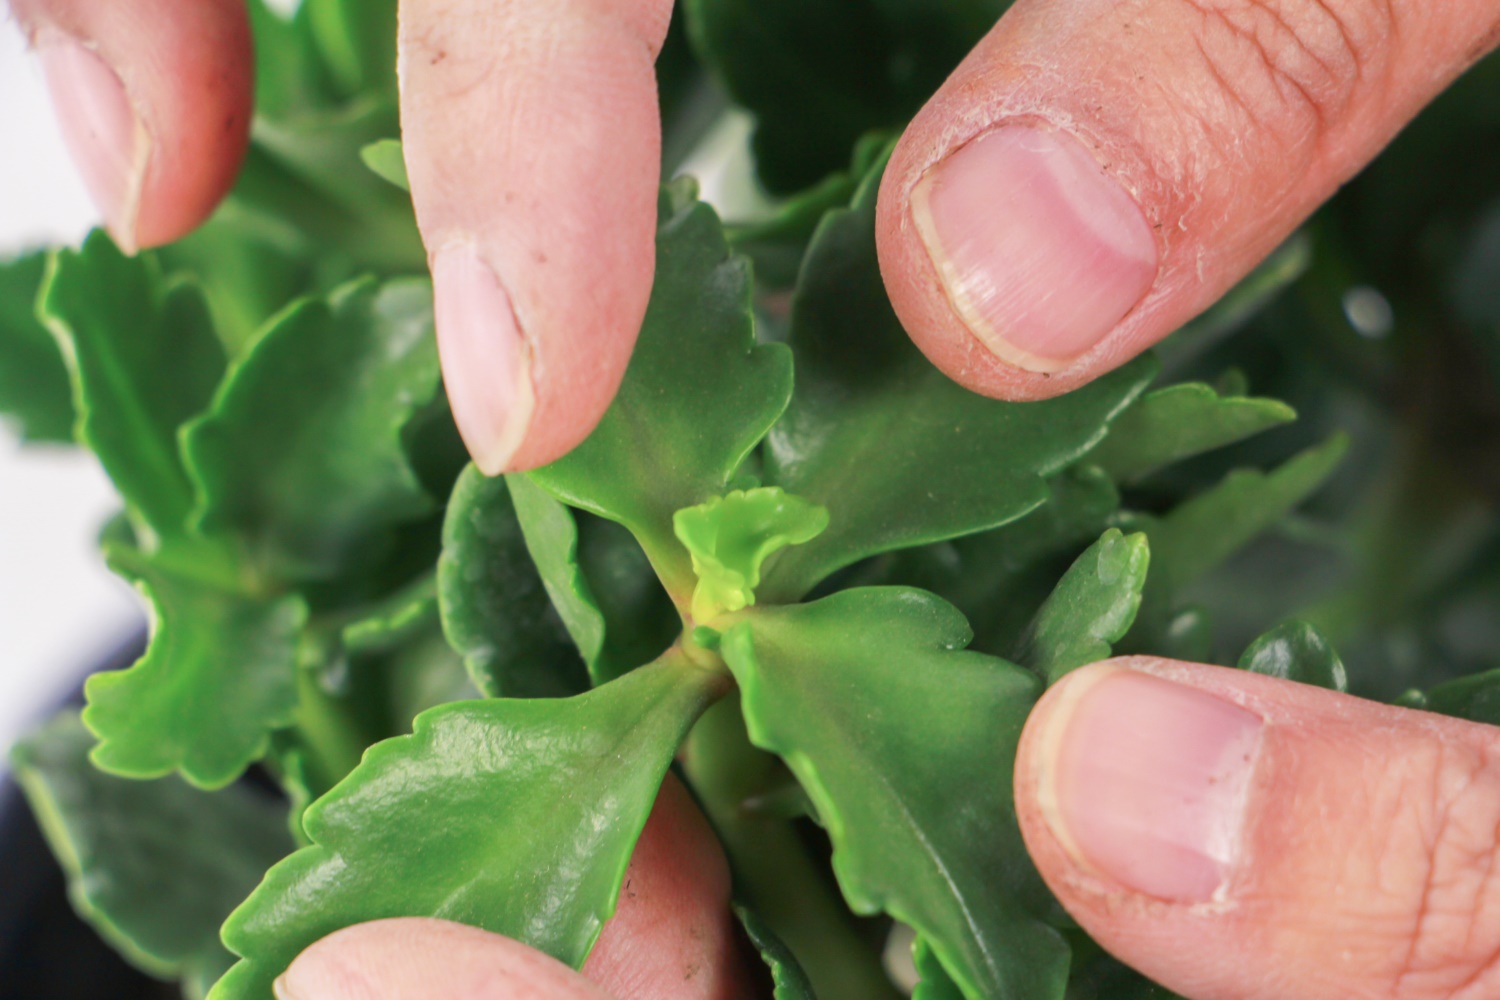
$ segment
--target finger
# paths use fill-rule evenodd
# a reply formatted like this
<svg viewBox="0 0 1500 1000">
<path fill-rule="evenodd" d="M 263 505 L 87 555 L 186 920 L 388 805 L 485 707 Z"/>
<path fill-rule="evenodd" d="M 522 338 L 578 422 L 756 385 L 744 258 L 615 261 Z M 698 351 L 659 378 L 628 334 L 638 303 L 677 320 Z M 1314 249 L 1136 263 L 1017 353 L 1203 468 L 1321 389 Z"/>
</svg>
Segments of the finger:
<svg viewBox="0 0 1500 1000">
<path fill-rule="evenodd" d="M 435 286 L 437 328 L 445 381 L 456 420 L 477 465 L 489 474 L 535 466 L 555 459 L 582 440 L 603 415 L 622 377 L 646 307 L 653 275 L 660 136 L 653 61 L 665 37 L 671 0 L 402 0 L 400 36 L 401 106 L 407 165 L 419 224 L 428 250 Z"/>
<path fill-rule="evenodd" d="M 116 242 L 128 251 L 173 241 L 202 222 L 231 187 L 248 143 L 253 97 L 252 45 L 243 0 L 12 0 L 13 10 L 40 58 L 64 139 L 91 196 Z"/>
<path fill-rule="evenodd" d="M 369 922 L 334 933 L 305 950 L 277 983 L 278 1000 L 426 1000 L 439 996 L 455 1000 L 740 1000 L 749 996 L 728 905 L 730 885 L 726 862 L 702 815 L 675 778 L 668 777 L 635 850 L 615 916 L 607 922 L 581 975 L 559 961 L 506 937 L 439 919 L 407 918 Z"/>
<path fill-rule="evenodd" d="M 1428 100 L 1496 43 L 1500 5 L 1491 0 L 1166 0 L 1019 0 L 916 118 L 893 154 L 879 195 L 878 240 L 883 271 L 894 306 L 916 342 L 947 374 L 980 393 L 1014 399 L 1047 398 L 1075 388 L 1135 356 L 1211 304 L 1370 159 Z"/>
<path fill-rule="evenodd" d="M 1016 766 L 1017 807 L 1025 840 L 1046 881 L 1081 925 L 1117 957 L 1192 1000 L 1371 998 L 1475 998 L 1500 995 L 1500 730 L 1376 703 L 1237 670 L 1133 656 L 1081 669 L 1050 690 L 1026 724 Z"/>
</svg>

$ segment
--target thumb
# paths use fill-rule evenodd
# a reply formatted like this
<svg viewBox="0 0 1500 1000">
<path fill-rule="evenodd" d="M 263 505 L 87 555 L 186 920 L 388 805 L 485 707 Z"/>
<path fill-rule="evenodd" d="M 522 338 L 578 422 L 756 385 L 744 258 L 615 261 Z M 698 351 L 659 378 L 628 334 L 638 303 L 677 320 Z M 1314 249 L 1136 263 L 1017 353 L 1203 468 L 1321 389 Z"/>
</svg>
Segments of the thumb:
<svg viewBox="0 0 1500 1000">
<path fill-rule="evenodd" d="M 1026 842 L 1049 886 L 1083 927 L 1117 957 L 1192 1000 L 1364 998 L 1481 998 L 1500 991 L 1500 730 L 1376 703 L 1237 670 L 1133 656 L 1078 670 L 1049 691 L 1026 725 L 1016 765 L 1017 808 Z"/>
<path fill-rule="evenodd" d="M 1013 399 L 1047 398 L 1074 388 L 1134 357 L 1205 308 L 1248 272 L 1341 184 L 1362 168 L 1423 105 L 1500 40 L 1500 5 L 1491 0 L 1206 0 L 1019 0 L 916 118 L 893 155 L 881 189 L 878 228 L 882 267 L 894 307 L 920 347 L 947 373 L 976 392 Z"/>
</svg>

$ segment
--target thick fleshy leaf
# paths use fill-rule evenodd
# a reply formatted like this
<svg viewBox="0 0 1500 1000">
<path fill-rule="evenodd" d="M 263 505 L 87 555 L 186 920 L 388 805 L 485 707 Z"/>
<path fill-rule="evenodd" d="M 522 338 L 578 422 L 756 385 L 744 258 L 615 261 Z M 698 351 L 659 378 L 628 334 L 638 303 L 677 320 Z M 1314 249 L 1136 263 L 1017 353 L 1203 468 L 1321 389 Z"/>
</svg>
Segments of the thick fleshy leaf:
<svg viewBox="0 0 1500 1000">
<path fill-rule="evenodd" d="M 829 214 L 810 248 L 794 299 L 791 341 L 797 364 L 797 389 L 787 413 L 769 435 L 764 479 L 829 508 L 831 527 L 815 541 L 784 553 L 768 576 L 764 598 L 782 600 L 802 595 L 832 572 L 869 555 L 970 534 L 1005 524 L 1044 504 L 1048 495 L 1046 480 L 1103 440 L 1111 422 L 1149 383 L 1155 362 L 1144 357 L 1064 397 L 1037 403 L 1006 403 L 982 397 L 960 387 L 927 361 L 907 337 L 886 297 L 875 252 L 874 215 L 879 169 L 866 178 L 851 210 Z"/>
<path fill-rule="evenodd" d="M 432 507 L 407 459 L 402 431 L 439 388 L 438 364 L 432 325 L 430 284 L 417 280 L 398 280 L 379 286 L 367 281 L 348 286 L 328 300 L 301 303 L 285 313 L 233 370 L 207 414 L 187 429 L 185 443 L 190 470 L 200 489 L 197 521 L 211 533 L 233 533 L 243 540 L 245 558 L 264 578 L 320 582 L 371 562 L 390 529 L 430 511 Z"/>
<path fill-rule="evenodd" d="M 735 911 L 751 942 L 770 972 L 773 985 L 773 1000 L 817 1000 L 811 984 L 796 958 L 786 946 L 754 911 L 742 906 L 736 906 Z"/>
<path fill-rule="evenodd" d="M 1413 707 L 1490 725 L 1500 725 L 1500 670 L 1491 670 L 1447 682 L 1434 687 L 1424 695 L 1419 692 L 1410 692 L 1401 702 Z"/>
<path fill-rule="evenodd" d="M 210 794 L 170 777 L 146 783 L 103 774 L 87 760 L 94 740 L 75 715 L 68 712 L 14 747 L 11 756 L 14 772 L 54 852 L 67 873 L 70 897 L 79 914 L 135 965 L 155 975 L 183 978 L 189 996 L 201 996 L 234 960 L 219 941 L 218 928 L 227 914 L 249 894 L 269 867 L 294 849 L 282 808 L 272 800 L 237 787 Z"/>
<path fill-rule="evenodd" d="M 750 298 L 751 282 L 748 260 L 730 254 L 719 221 L 711 208 L 695 199 L 691 186 L 679 182 L 663 189 L 654 290 L 635 351 L 619 393 L 595 431 L 567 457 L 531 473 L 532 480 L 562 501 L 626 525 L 638 537 L 666 584 L 684 601 L 696 582 L 687 555 L 673 535 L 672 516 L 677 511 L 726 492 L 730 478 L 786 406 L 792 388 L 791 353 L 781 344 L 755 344 Z"/>
<path fill-rule="evenodd" d="M 39 302 L 39 313 L 56 338 L 71 372 L 79 440 L 94 451 L 123 497 L 136 524 L 163 538 L 183 529 L 193 504 L 193 491 L 180 456 L 178 429 L 207 406 L 225 369 L 225 354 L 213 331 L 206 304 L 193 285 L 165 283 L 153 256 L 125 257 L 102 231 L 93 233 L 79 251 L 60 251 L 55 255 Z"/>
<path fill-rule="evenodd" d="M 378 176 L 406 192 L 410 190 L 410 184 L 404 159 L 404 151 L 401 141 L 396 139 L 383 139 L 361 148 L 361 158 L 367 167 Z"/>
<path fill-rule="evenodd" d="M 1015 659 L 1054 683 L 1071 670 L 1110 657 L 1112 644 L 1123 638 L 1135 620 L 1146 581 L 1150 555 L 1145 534 L 1124 535 L 1117 529 L 1110 529 L 1075 561 L 1038 612 L 1021 641 Z"/>
<path fill-rule="evenodd" d="M 68 371 L 54 339 L 36 316 L 37 299 L 47 267 L 46 254 L 38 252 L 0 262 L 0 417 L 11 420 L 25 442 L 69 442 L 73 441 L 74 411 Z"/>
<path fill-rule="evenodd" d="M 1088 458 L 1120 482 L 1134 482 L 1169 464 L 1238 441 L 1275 426 L 1295 420 L 1295 410 L 1275 399 L 1221 395 L 1204 383 L 1184 383 L 1149 392 L 1115 420 L 1105 441 Z"/>
<path fill-rule="evenodd" d="M 570 695 L 589 687 L 584 665 L 599 647 L 588 639 L 587 607 L 548 598 L 555 585 L 548 579 L 551 566 L 530 554 L 511 494 L 522 492 L 503 478 L 488 478 L 472 465 L 462 474 L 449 502 L 444 528 L 443 551 L 438 564 L 438 589 L 444 631 L 450 644 L 462 657 L 475 684 L 486 696 L 543 697 Z M 602 643 L 602 617 L 598 625 L 598 643 Z M 543 501 L 562 507 L 542 494 Z M 580 643 L 576 649 L 568 634 Z"/>
<path fill-rule="evenodd" d="M 291 723 L 297 704 L 297 649 L 308 608 L 295 594 L 261 599 L 222 589 L 210 582 L 182 575 L 128 547 L 114 546 L 107 551 L 112 570 L 133 581 L 152 606 L 152 635 L 146 654 L 130 669 L 92 675 L 84 686 L 88 702 L 82 718 L 101 741 L 92 754 L 95 763 L 111 773 L 134 778 L 154 778 L 177 771 L 197 787 L 222 788 L 265 753 L 271 730 Z"/>
<path fill-rule="evenodd" d="M 1344 665 L 1329 641 L 1315 626 L 1303 621 L 1289 621 L 1254 640 L 1237 663 L 1240 668 L 1269 676 L 1320 686 L 1341 692 L 1348 691 L 1348 681 Z"/>
<path fill-rule="evenodd" d="M 271 1000 L 271 984 L 302 949 L 333 931 L 359 922 L 398 916 L 432 916 L 477 926 L 516 938 L 576 967 L 581 965 L 606 919 L 613 913 L 630 855 L 681 739 L 709 701 L 723 693 L 728 679 L 675 655 L 584 695 L 566 699 L 495 700 L 444 705 L 417 717 L 413 735 L 376 744 L 347 779 L 307 811 L 303 822 L 314 843 L 279 864 L 223 928 L 224 941 L 243 958 L 213 990 L 212 1000 Z"/>
<path fill-rule="evenodd" d="M 844 164 L 857 137 L 872 129 L 902 126 L 1008 7 L 1006 0 L 805 0 L 688 0 L 683 9 L 696 50 L 737 102 L 756 114 L 757 128 L 753 143 L 759 175 L 771 192 L 787 193 L 812 184 Z"/>
<path fill-rule="evenodd" d="M 692 615 L 697 622 L 708 622 L 725 612 L 737 611 L 755 603 L 754 589 L 760 584 L 763 562 L 784 548 L 808 542 L 828 527 L 828 510 L 773 486 L 735 491 L 675 513 L 673 526 L 680 541 L 688 549 L 698 581 L 692 597 Z"/>
<path fill-rule="evenodd" d="M 1068 947 L 1037 915 L 1043 890 L 1021 842 L 1012 799 L 1011 776 L 1019 732 L 1042 687 L 1034 675 L 1003 660 L 963 650 L 971 631 L 957 610 L 929 593 L 907 588 L 868 588 L 841 592 L 812 604 L 758 608 L 724 635 L 721 651 L 740 684 L 748 729 L 755 744 L 782 756 L 809 793 L 834 845 L 833 866 L 846 898 L 857 913 L 885 911 L 929 940 L 945 967 L 970 1000 L 1060 997 L 1068 966 Z"/>
</svg>

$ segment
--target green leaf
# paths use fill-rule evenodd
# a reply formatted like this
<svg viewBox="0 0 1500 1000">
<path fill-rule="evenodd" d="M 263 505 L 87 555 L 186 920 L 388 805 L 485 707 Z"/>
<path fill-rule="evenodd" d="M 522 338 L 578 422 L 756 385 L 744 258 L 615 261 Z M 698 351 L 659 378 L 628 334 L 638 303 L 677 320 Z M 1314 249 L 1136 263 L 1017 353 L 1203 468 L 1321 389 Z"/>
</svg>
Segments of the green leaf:
<svg viewBox="0 0 1500 1000">
<path fill-rule="evenodd" d="M 533 481 L 564 502 L 626 525 L 638 537 L 667 586 L 684 601 L 696 582 L 687 555 L 673 536 L 672 514 L 726 492 L 729 479 L 783 411 L 792 391 L 791 355 L 783 345 L 755 343 L 750 300 L 751 280 L 747 260 L 730 254 L 714 210 L 687 197 L 690 190 L 679 185 L 664 189 L 653 293 L 633 357 L 618 395 L 593 434 L 568 456 L 530 474 Z"/>
<path fill-rule="evenodd" d="M 1149 548 L 1145 534 L 1124 535 L 1117 529 L 1110 529 L 1074 562 L 1042 607 L 1021 641 L 1015 661 L 1035 670 L 1051 684 L 1078 667 L 1110 657 L 1112 644 L 1123 638 L 1133 623 L 1140 605 L 1150 559 Z"/>
<path fill-rule="evenodd" d="M 275 580 L 326 581 L 356 566 L 369 566 L 391 529 L 430 511 L 432 507 L 408 461 L 402 442 L 403 429 L 439 388 L 438 364 L 432 324 L 430 285 L 420 280 L 397 280 L 378 287 L 368 280 L 347 287 L 327 301 L 302 302 L 285 313 L 233 370 L 207 414 L 187 429 L 185 443 L 190 468 L 201 492 L 197 520 L 208 533 L 236 533 L 243 541 L 246 559 L 261 576 Z"/>
<path fill-rule="evenodd" d="M 735 906 L 734 910 L 753 945 L 771 974 L 773 986 L 773 1000 L 818 1000 L 811 984 L 795 956 L 755 912 L 744 906 Z"/>
<path fill-rule="evenodd" d="M 1492 670 L 1442 683 L 1414 700 L 1414 707 L 1489 725 L 1500 725 L 1500 670 Z"/>
<path fill-rule="evenodd" d="M 411 190 L 401 141 L 397 139 L 382 139 L 361 148 L 360 155 L 365 165 L 378 176 L 406 192 Z"/>
<path fill-rule="evenodd" d="M 554 587 L 548 578 L 555 567 L 528 551 L 529 540 L 523 536 L 514 495 L 521 496 L 514 480 L 486 477 L 471 465 L 461 476 L 450 501 L 444 526 L 443 551 L 438 564 L 439 597 L 444 631 L 450 644 L 463 658 L 476 687 L 489 697 L 548 697 L 572 694 L 589 687 L 583 664 L 597 654 L 597 644 L 588 646 L 586 610 L 548 597 Z M 576 651 L 568 633 L 580 643 Z M 597 626 L 602 644 L 602 618 Z"/>
<path fill-rule="evenodd" d="M 23 440 L 35 442 L 71 442 L 73 438 L 74 412 L 68 372 L 54 340 L 36 316 L 37 299 L 46 271 L 46 254 L 34 253 L 0 262 L 0 413 L 13 420 Z"/>
<path fill-rule="evenodd" d="M 315 843 L 280 863 L 223 927 L 224 941 L 244 959 L 212 990 L 212 1000 L 271 1000 L 271 983 L 302 949 L 335 930 L 368 920 L 400 916 L 435 916 L 505 934 L 579 967 L 616 904 L 627 863 L 679 742 L 707 704 L 724 693 L 727 679 L 674 655 L 593 691 L 570 699 L 493 700 L 445 705 L 417 717 L 413 735 L 376 744 L 347 779 L 308 810 L 303 823 Z"/>
<path fill-rule="evenodd" d="M 918 935 L 912 942 L 913 962 L 919 978 L 912 995 L 913 1000 L 963 1000 L 963 992 L 946 972 L 929 942 Z"/>
<path fill-rule="evenodd" d="M 432 630 L 439 620 L 439 608 L 435 573 L 428 573 L 366 610 L 356 619 L 343 627 L 340 638 L 341 645 L 348 655 L 359 656 L 389 652 Z"/>
<path fill-rule="evenodd" d="M 768 437 L 765 480 L 830 508 L 831 527 L 814 542 L 785 553 L 769 574 L 763 599 L 782 601 L 800 596 L 835 570 L 881 552 L 953 538 L 1005 524 L 1044 504 L 1049 494 L 1046 480 L 1103 440 L 1111 422 L 1150 382 L 1154 362 L 1144 357 L 1066 396 L 1039 403 L 1006 403 L 982 397 L 958 386 L 929 362 L 910 341 L 889 305 L 875 255 L 874 215 L 879 169 L 867 177 L 851 210 L 829 213 L 809 251 L 794 299 L 791 341 L 797 361 L 797 389 L 788 411 Z"/>
<path fill-rule="evenodd" d="M 234 960 L 219 942 L 218 927 L 228 913 L 251 892 L 268 867 L 293 850 L 282 809 L 271 800 L 235 787 L 211 795 L 171 777 L 152 782 L 130 781 L 101 773 L 87 761 L 93 739 L 75 715 L 67 712 L 12 748 L 14 773 L 68 879 L 70 897 L 77 912 L 132 963 L 154 975 L 184 978 L 189 994 L 199 996 Z"/>
<path fill-rule="evenodd" d="M 1348 438 L 1337 433 L 1324 442 L 1297 455 L 1273 471 L 1239 470 L 1230 473 L 1218 485 L 1183 503 L 1161 518 L 1137 517 L 1131 522 L 1148 533 L 1152 555 L 1151 592 L 1175 593 L 1230 557 L 1256 536 L 1285 516 L 1321 486 L 1347 451 Z"/>
<path fill-rule="evenodd" d="M 689 551 L 698 582 L 692 597 L 692 615 L 697 622 L 709 622 L 722 613 L 738 611 L 755 603 L 754 588 L 760 585 L 762 564 L 785 547 L 809 542 L 828 527 L 828 510 L 773 486 L 735 491 L 693 507 L 686 508 L 674 514 L 674 528 L 678 538 Z"/>
<path fill-rule="evenodd" d="M 306 604 L 296 595 L 258 599 L 217 588 L 121 545 L 106 550 L 111 569 L 133 581 L 152 606 L 152 635 L 146 654 L 130 669 L 91 675 L 84 688 L 88 703 L 82 719 L 101 741 L 92 756 L 97 765 L 111 773 L 134 778 L 154 778 L 177 771 L 199 788 L 217 788 L 226 785 L 266 752 L 271 730 L 289 724 L 297 707 L 296 660 L 299 637 L 307 618 Z"/>
<path fill-rule="evenodd" d="M 339 88 L 347 94 L 382 90 L 394 92 L 396 84 L 396 47 L 397 5 L 395 0 L 304 0 L 297 13 L 297 22 L 309 31 Z"/>
<path fill-rule="evenodd" d="M 186 523 L 194 496 L 178 450 L 178 429 L 207 406 L 226 366 L 223 349 L 214 335 L 206 305 L 194 286 L 164 282 L 153 256 L 125 257 L 101 231 L 87 238 L 81 250 L 56 252 L 40 298 L 39 314 L 54 334 L 70 370 L 78 419 L 77 438 L 94 451 L 123 497 L 137 527 L 160 537 L 178 534 Z"/>
<path fill-rule="evenodd" d="M 1296 418 L 1295 410 L 1276 399 L 1223 396 L 1204 383 L 1183 383 L 1150 392 L 1118 417 L 1111 426 L 1109 436 L 1088 458 L 1120 482 L 1136 482 L 1168 464 L 1233 443 Z"/>
<path fill-rule="evenodd" d="M 613 522 L 579 512 L 574 514 L 579 534 L 577 552 L 579 566 L 606 623 L 605 640 L 594 674 L 600 684 L 659 657 L 681 634 L 683 623 L 676 607 L 658 579 L 642 549 L 628 530 Z"/>
<path fill-rule="evenodd" d="M 1240 668 L 1269 676 L 1327 688 L 1341 692 L 1348 691 L 1347 677 L 1344 665 L 1328 640 L 1316 627 L 1304 621 L 1290 621 L 1278 626 L 1255 640 L 1245 651 L 1237 664 Z"/>
<path fill-rule="evenodd" d="M 1030 672 L 995 658 L 963 650 L 971 631 L 957 610 L 929 593 L 907 588 L 868 588 L 841 592 L 812 604 L 758 608 L 724 634 L 722 652 L 741 687 L 745 716 L 754 744 L 782 756 L 813 799 L 834 846 L 833 867 L 850 906 L 861 915 L 883 910 L 929 939 L 943 965 L 971 1000 L 1059 996 L 1067 976 L 1068 950 L 1059 936 L 1035 916 L 1043 894 L 1016 827 L 1011 781 L 1016 742 L 1042 685 Z"/>
</svg>

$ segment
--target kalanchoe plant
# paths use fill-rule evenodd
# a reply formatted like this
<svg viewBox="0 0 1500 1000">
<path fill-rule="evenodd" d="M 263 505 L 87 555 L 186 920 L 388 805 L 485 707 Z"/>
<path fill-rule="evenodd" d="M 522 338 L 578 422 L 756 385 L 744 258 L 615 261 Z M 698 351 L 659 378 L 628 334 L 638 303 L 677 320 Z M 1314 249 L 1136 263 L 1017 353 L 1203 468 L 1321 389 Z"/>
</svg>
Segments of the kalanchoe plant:
<svg viewBox="0 0 1500 1000">
<path fill-rule="evenodd" d="M 74 439 L 93 450 L 118 486 L 124 509 L 101 533 L 106 559 L 152 607 L 150 648 L 132 668 L 90 678 L 83 714 L 68 712 L 16 748 L 13 765 L 70 877 L 77 909 L 134 963 L 213 1000 L 270 1000 L 271 984 L 300 950 L 333 930 L 382 916 L 433 915 L 508 934 L 579 967 L 614 909 L 628 860 L 665 776 L 676 768 L 708 815 L 733 865 L 740 915 L 781 1000 L 868 1000 L 912 990 L 924 1000 L 1048 1000 L 1166 995 L 1101 953 L 1051 900 L 1023 850 L 1012 803 L 1012 759 L 1025 717 L 1050 682 L 1117 651 L 1196 658 L 1500 722 L 1500 635 L 1480 614 L 1499 588 L 1493 471 L 1469 469 L 1442 428 L 1500 414 L 1500 311 L 1491 172 L 1433 194 L 1409 145 L 1397 149 L 1241 286 L 1164 347 L 1061 399 L 1018 405 L 981 398 L 945 379 L 910 343 L 886 300 L 874 253 L 874 201 L 888 138 L 1002 9 L 995 0 L 926 5 L 688 0 L 662 59 L 668 150 L 688 146 L 708 74 L 759 117 L 754 147 L 767 189 L 797 192 L 760 217 L 727 228 L 684 178 L 661 191 L 655 288 L 633 360 L 614 405 L 580 448 L 545 469 L 490 480 L 466 463 L 439 384 L 430 305 L 395 132 L 389 1 L 307 0 L 290 23 L 252 3 L 261 64 L 254 146 L 238 188 L 214 221 L 180 244 L 129 259 L 98 233 L 77 250 L 25 256 L 0 266 L 0 405 L 32 440 Z M 1500 147 L 1479 68 L 1422 141 Z M 1346 322 L 1340 299 L 1381 286 L 1399 322 L 1388 332 Z M 888 977 L 881 951 L 898 923 L 914 942 L 906 976 Z M 1397 351 L 1425 359 L 1419 391 L 1391 379 Z M 1289 404 L 1248 394 L 1246 373 L 1305 405 L 1301 424 Z M 782 76 L 768 77 L 741 36 L 776 46 Z M 869 86 L 836 67 L 906 66 Z M 1433 234 L 1415 266 L 1382 249 Z M 1358 651 L 1360 668 L 1347 673 L 1331 641 Z M 1383 211 L 1421 191 L 1422 215 Z"/>
</svg>

